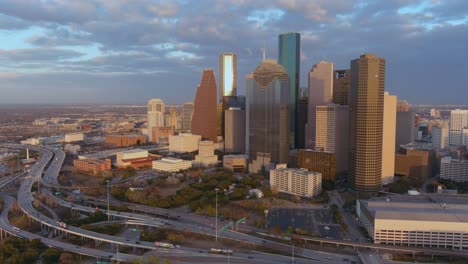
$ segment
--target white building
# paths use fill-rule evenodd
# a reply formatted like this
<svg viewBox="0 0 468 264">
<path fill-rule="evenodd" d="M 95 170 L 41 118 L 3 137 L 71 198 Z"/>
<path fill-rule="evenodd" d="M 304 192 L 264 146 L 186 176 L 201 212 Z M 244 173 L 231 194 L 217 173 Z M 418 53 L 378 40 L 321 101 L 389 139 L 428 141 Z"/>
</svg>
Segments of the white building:
<svg viewBox="0 0 468 264">
<path fill-rule="evenodd" d="M 396 126 L 397 100 L 397 96 L 391 95 L 386 91 L 384 94 L 384 104 L 383 127 L 382 154 L 382 184 L 386 184 L 390 183 L 394 181 L 395 159 Z"/>
<path fill-rule="evenodd" d="M 250 197 L 255 197 L 259 199 L 263 198 L 264 196 L 263 192 L 261 190 L 257 189 L 252 189 L 248 191 L 248 193 Z"/>
<path fill-rule="evenodd" d="M 161 158 L 163 159 L 153 161 L 152 165 L 153 169 L 154 170 L 160 172 L 178 172 L 178 171 L 187 169 L 192 167 L 192 163 L 193 162 L 175 158 Z"/>
<path fill-rule="evenodd" d="M 207 166 L 216 165 L 218 162 L 217 155 L 214 155 L 214 145 L 212 141 L 200 141 L 199 144 L 199 154 L 195 156 L 195 161 L 194 159 L 193 164 L 201 165 L 203 166 Z"/>
<path fill-rule="evenodd" d="M 126 167 L 131 165 L 131 162 L 136 160 L 148 158 L 149 154 L 147 150 L 137 149 L 130 149 L 132 150 L 128 150 L 116 153 L 116 165 L 119 167 Z"/>
<path fill-rule="evenodd" d="M 197 151 L 199 147 L 199 143 L 201 140 L 201 136 L 199 135 L 194 135 L 190 133 L 180 133 L 179 135 L 175 136 L 169 136 L 169 151 L 173 152 L 177 152 L 181 153 L 186 152 L 190 152 Z"/>
<path fill-rule="evenodd" d="M 468 127 L 468 110 L 463 110 L 458 109 L 454 110 L 451 110 L 450 117 L 450 121 L 449 140 L 450 145 L 462 145 L 463 141 L 463 129 Z"/>
<path fill-rule="evenodd" d="M 165 106 L 164 102 L 160 99 L 152 99 L 148 101 L 147 118 L 147 134 L 150 142 L 153 142 L 154 140 L 152 137 L 152 132 L 154 127 L 164 127 L 164 122 Z"/>
<path fill-rule="evenodd" d="M 384 197 L 374 198 L 370 200 L 358 200 L 356 206 L 356 212 L 360 221 L 363 225 L 376 244 L 382 244 L 415 247 L 441 248 L 459 250 L 468 250 L 468 199 L 462 196 L 456 195 L 424 194 L 426 195 L 395 195 Z"/>
<path fill-rule="evenodd" d="M 446 179 L 451 180 L 457 182 L 467 182 L 468 180 L 468 160 L 465 160 L 453 159 L 450 157 L 444 157 L 441 159 L 440 174 L 440 178 L 442 179 Z"/>
<path fill-rule="evenodd" d="M 322 174 L 317 172 L 310 172 L 306 169 L 298 169 L 279 168 L 270 170 L 270 187 L 279 189 L 278 191 L 297 195 L 307 197 L 312 197 L 317 195 L 321 193 L 322 179 Z"/>
<path fill-rule="evenodd" d="M 82 133 L 67 133 L 69 134 L 65 134 L 64 138 L 64 142 L 68 143 L 75 142 L 83 141 L 84 139 L 84 134 Z"/>
<path fill-rule="evenodd" d="M 433 125 L 431 139 L 432 137 L 432 143 L 433 147 L 442 150 L 446 149 L 448 147 L 449 139 L 449 125 L 447 120 L 444 120 L 439 122 L 436 126 L 434 126 Z"/>
</svg>

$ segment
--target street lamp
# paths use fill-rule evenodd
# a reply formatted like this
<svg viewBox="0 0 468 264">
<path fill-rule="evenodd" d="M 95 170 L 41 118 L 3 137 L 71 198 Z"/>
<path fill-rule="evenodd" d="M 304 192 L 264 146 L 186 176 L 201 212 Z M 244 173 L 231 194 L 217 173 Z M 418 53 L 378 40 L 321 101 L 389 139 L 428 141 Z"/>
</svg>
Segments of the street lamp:
<svg viewBox="0 0 468 264">
<path fill-rule="evenodd" d="M 109 213 L 110 209 L 109 202 L 110 198 L 109 191 L 109 180 L 106 180 L 107 186 L 107 209 L 108 221 L 110 221 L 110 215 Z"/>
<path fill-rule="evenodd" d="M 215 239 L 217 242 L 218 238 L 218 212 L 217 197 L 217 193 L 219 189 L 217 188 L 215 188 L 216 195 L 215 196 L 215 216 L 216 214 L 215 219 Z"/>
</svg>

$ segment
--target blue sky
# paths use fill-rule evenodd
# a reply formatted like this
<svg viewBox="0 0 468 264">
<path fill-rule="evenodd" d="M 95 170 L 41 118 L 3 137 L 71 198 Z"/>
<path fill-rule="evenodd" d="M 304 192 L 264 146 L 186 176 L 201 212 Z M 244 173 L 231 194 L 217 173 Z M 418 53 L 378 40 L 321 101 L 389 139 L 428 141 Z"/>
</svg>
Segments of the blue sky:
<svg viewBox="0 0 468 264">
<path fill-rule="evenodd" d="M 0 103 L 144 103 L 150 98 L 158 97 L 169 103 L 180 103 L 193 100 L 203 68 L 213 68 L 218 72 L 218 55 L 222 52 L 234 52 L 238 54 L 238 91 L 244 93 L 245 75 L 253 71 L 262 59 L 262 47 L 266 47 L 268 57 L 277 59 L 277 37 L 281 32 L 301 32 L 301 87 L 307 86 L 307 74 L 313 65 L 321 60 L 334 61 L 336 69 L 349 68 L 349 61 L 368 51 L 387 60 L 386 89 L 400 98 L 419 104 L 468 104 L 468 88 L 466 83 L 468 50 L 468 1 L 462 0 L 230 0 L 167 1 L 147 0 L 83 0 L 79 1 L 57 0 L 1 0 L 0 6 Z"/>
</svg>

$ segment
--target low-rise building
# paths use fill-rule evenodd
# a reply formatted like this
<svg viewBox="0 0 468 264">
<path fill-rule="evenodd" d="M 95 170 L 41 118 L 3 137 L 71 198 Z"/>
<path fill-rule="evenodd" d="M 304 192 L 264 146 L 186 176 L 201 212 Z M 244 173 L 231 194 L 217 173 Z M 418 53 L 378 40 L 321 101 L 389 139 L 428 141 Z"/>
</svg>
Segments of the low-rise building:
<svg viewBox="0 0 468 264">
<path fill-rule="evenodd" d="M 256 157 L 256 159 L 253 159 L 249 164 L 249 171 L 250 173 L 254 173 L 267 172 L 274 168 L 275 166 L 273 162 L 271 162 L 271 155 L 272 154 L 268 153 L 257 152 Z"/>
<path fill-rule="evenodd" d="M 322 174 L 318 172 L 310 172 L 306 169 L 297 169 L 281 168 L 277 168 L 270 171 L 270 186 L 273 188 L 277 188 L 278 191 L 288 193 L 305 197 L 312 197 L 317 195 L 321 193 L 322 187 Z"/>
<path fill-rule="evenodd" d="M 250 197 L 255 197 L 259 199 L 263 198 L 264 196 L 263 192 L 261 190 L 257 189 L 252 189 L 248 191 L 248 193 Z"/>
<path fill-rule="evenodd" d="M 201 141 L 201 136 L 197 135 L 194 135 L 190 133 L 180 133 L 179 135 L 175 136 L 169 136 L 169 151 L 174 152 L 182 153 L 186 152 L 190 152 L 197 151 L 199 146 L 199 142 Z"/>
<path fill-rule="evenodd" d="M 137 134 L 132 134 L 128 135 L 107 135 L 105 138 L 105 143 L 113 147 L 126 147 L 130 146 L 146 144 L 147 140 L 146 136 Z"/>
<path fill-rule="evenodd" d="M 212 141 L 200 141 L 199 144 L 199 154 L 195 156 L 195 160 L 193 162 L 194 165 L 210 166 L 215 165 L 219 162 L 218 161 L 217 155 L 214 155 L 214 146 Z"/>
<path fill-rule="evenodd" d="M 96 175 L 100 172 L 105 172 L 111 170 L 111 160 L 109 159 L 99 160 L 101 159 L 77 159 L 73 161 L 73 163 L 74 167 L 79 171 L 83 173 L 87 173 L 89 174 Z"/>
<path fill-rule="evenodd" d="M 376 244 L 382 244 L 417 247 L 445 248 L 457 250 L 468 250 L 468 197 L 456 195 L 426 194 L 424 195 L 396 195 L 374 198 L 370 200 L 358 200 L 356 206 L 356 212 L 360 221 L 363 225 Z"/>
<path fill-rule="evenodd" d="M 64 137 L 64 142 L 68 143 L 75 142 L 83 141 L 84 139 L 84 134 L 82 133 L 66 133 Z"/>
<path fill-rule="evenodd" d="M 318 172 L 322 174 L 322 180 L 332 181 L 336 181 L 336 155 L 331 152 L 318 151 L 306 149 L 302 149 L 298 151 L 298 167 L 307 169 L 310 171 Z"/>
<path fill-rule="evenodd" d="M 152 166 L 153 166 L 153 170 L 160 172 L 178 172 L 178 171 L 187 169 L 192 167 L 192 163 L 193 162 L 175 158 L 161 158 L 163 159 L 153 161 Z"/>
<path fill-rule="evenodd" d="M 431 143 L 409 143 L 411 144 L 401 145 L 399 150 L 396 154 L 395 159 L 395 175 L 401 175 L 411 177 L 416 177 L 427 178 L 432 177 L 435 166 L 436 158 L 434 148 Z"/>
<path fill-rule="evenodd" d="M 152 130 L 152 138 L 154 143 L 158 144 L 162 144 L 166 145 L 169 144 L 169 137 L 174 135 L 174 127 L 170 126 L 166 126 L 168 127 L 153 127 Z"/>
<path fill-rule="evenodd" d="M 247 170 L 247 166 L 248 156 L 246 155 L 224 155 L 223 158 L 223 167 L 224 167 L 234 172 L 244 172 Z"/>
<path fill-rule="evenodd" d="M 139 168 L 147 166 L 151 167 L 152 166 L 152 162 L 154 158 L 149 156 L 149 154 L 147 150 L 135 149 L 131 149 L 133 150 L 128 150 L 116 153 L 116 164 L 118 168 L 124 168 L 128 167 Z"/>
<path fill-rule="evenodd" d="M 441 159 L 440 174 L 440 178 L 443 179 L 451 180 L 457 182 L 467 182 L 468 180 L 468 160 L 463 160 L 451 158 L 452 157 L 446 156 L 448 157 L 444 157 Z"/>
</svg>

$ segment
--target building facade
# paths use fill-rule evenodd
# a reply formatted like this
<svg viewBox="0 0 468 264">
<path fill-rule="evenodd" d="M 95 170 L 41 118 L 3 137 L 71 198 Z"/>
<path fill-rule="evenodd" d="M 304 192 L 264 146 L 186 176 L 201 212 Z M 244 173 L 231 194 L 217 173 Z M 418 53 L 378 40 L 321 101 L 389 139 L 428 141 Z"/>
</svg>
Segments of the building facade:
<svg viewBox="0 0 468 264">
<path fill-rule="evenodd" d="M 191 131 L 193 112 L 194 106 L 193 102 L 187 102 L 183 104 L 182 111 L 182 130 L 185 131 Z"/>
<path fill-rule="evenodd" d="M 192 134 L 199 135 L 201 136 L 203 140 L 209 140 L 217 142 L 217 107 L 216 92 L 217 94 L 215 75 L 214 71 L 211 69 L 205 69 L 203 72 L 200 84 L 197 89 L 194 104 L 194 108 L 192 122 L 192 128 L 191 130 Z"/>
<path fill-rule="evenodd" d="M 124 168 L 128 167 L 139 168 L 149 166 L 151 168 L 153 159 L 149 154 L 147 150 L 137 149 L 133 149 L 129 150 L 123 151 L 116 153 L 116 164 L 118 168 Z"/>
<path fill-rule="evenodd" d="M 224 112 L 225 116 L 225 138 L 224 142 L 225 146 L 224 153 L 245 153 L 245 111 L 240 108 L 230 108 Z"/>
<path fill-rule="evenodd" d="M 187 152 L 193 152 L 198 150 L 199 143 L 201 140 L 201 136 L 197 135 L 194 135 L 190 133 L 180 133 L 179 135 L 175 136 L 169 136 L 169 151 L 174 152 L 182 153 Z"/>
<path fill-rule="evenodd" d="M 322 174 L 322 180 L 334 182 L 336 179 L 336 154 L 329 152 L 319 151 L 304 149 L 300 149 L 298 152 L 298 163 L 297 167 L 306 169 L 313 172 L 318 172 Z"/>
<path fill-rule="evenodd" d="M 289 77 L 289 107 L 289 111 L 290 129 L 289 133 L 290 147 L 294 149 L 297 145 L 297 141 L 296 136 L 298 128 L 297 125 L 297 103 L 299 90 L 300 60 L 300 33 L 289 32 L 278 35 L 278 63 L 284 67 Z"/>
<path fill-rule="evenodd" d="M 88 173 L 93 175 L 97 175 L 98 173 L 103 172 L 110 171 L 111 169 L 111 160 L 109 159 L 99 160 L 101 159 L 77 159 L 73 161 L 73 163 L 74 167 L 79 171 L 83 173 Z"/>
<path fill-rule="evenodd" d="M 270 186 L 277 189 L 280 192 L 288 193 L 305 197 L 312 197 L 320 194 L 322 189 L 322 175 L 317 172 L 310 172 L 306 169 L 298 169 L 278 168 L 270 171 Z"/>
<path fill-rule="evenodd" d="M 287 163 L 289 155 L 289 146 L 290 148 L 289 133 L 290 102 L 289 95 L 289 77 L 285 69 L 274 61 L 270 60 L 264 60 L 255 70 L 253 74 L 246 76 L 246 151 L 249 155 L 250 159 L 255 159 L 258 153 L 270 153 L 272 162 L 279 163 Z"/>
<path fill-rule="evenodd" d="M 457 182 L 467 182 L 468 180 L 468 160 L 454 159 L 448 156 L 449 157 L 444 157 L 441 159 L 440 172 L 440 177 L 441 179 L 445 179 Z"/>
<path fill-rule="evenodd" d="M 451 145 L 456 145 L 454 146 L 462 145 L 463 143 L 463 130 L 464 128 L 468 128 L 468 110 L 465 110 L 458 109 L 454 110 L 451 110 L 450 115 L 449 139 L 450 146 Z"/>
<path fill-rule="evenodd" d="M 212 141 L 200 141 L 199 144 L 199 154 L 195 156 L 195 161 L 194 159 L 193 164 L 195 164 L 203 166 L 210 166 L 215 165 L 218 163 L 218 159 L 217 155 L 214 155 L 214 145 Z"/>
<path fill-rule="evenodd" d="M 152 134 L 151 131 L 152 131 L 154 127 L 160 127 L 164 126 L 164 125 L 165 103 L 160 99 L 152 99 L 148 101 L 147 118 L 148 137 L 150 142 L 153 142 Z"/>
<path fill-rule="evenodd" d="M 333 89 L 333 103 L 335 104 L 344 105 L 348 105 L 348 98 L 350 82 L 350 71 L 348 70 L 335 70 L 334 72 Z"/>
<path fill-rule="evenodd" d="M 385 80 L 385 60 L 374 55 L 370 54 L 364 54 L 359 58 L 351 61 L 350 78 L 349 104 L 350 118 L 350 135 L 349 140 L 350 144 L 349 171 L 349 180 L 351 188 L 359 192 L 374 193 L 381 189 L 382 157 L 383 121 L 384 88 Z"/>
<path fill-rule="evenodd" d="M 222 53 L 219 57 L 219 97 L 219 101 L 223 101 L 222 100 L 224 96 L 237 96 L 237 55 L 234 53 Z"/>
<path fill-rule="evenodd" d="M 412 177 L 416 177 L 425 179 L 431 177 L 432 177 L 435 167 L 436 158 L 434 149 L 430 143 L 413 143 L 400 146 L 399 151 L 395 155 L 395 174 L 405 176 Z"/>
<path fill-rule="evenodd" d="M 441 120 L 435 124 L 436 125 L 432 127 L 431 136 L 432 143 L 433 147 L 438 149 L 440 150 L 444 150 L 448 147 L 449 139 L 448 140 L 449 134 L 449 125 L 448 120 Z"/>
<path fill-rule="evenodd" d="M 416 133 L 416 114 L 413 112 L 409 112 L 397 111 L 396 128 L 396 135 L 395 146 L 397 150 L 401 144 L 402 145 L 411 143 L 415 141 Z"/>
<path fill-rule="evenodd" d="M 316 116 L 315 121 L 316 123 L 315 127 L 316 133 L 315 149 L 327 152 L 334 153 L 336 158 L 336 171 L 341 172 L 348 169 L 348 165 L 349 125 L 349 110 L 348 106 L 334 105 L 329 105 L 325 106 L 317 106 L 315 112 Z"/>
<path fill-rule="evenodd" d="M 333 67 L 333 63 L 321 61 L 313 66 L 309 73 L 308 84 L 309 93 L 308 100 L 308 109 L 306 130 L 305 139 L 307 148 L 314 148 L 316 145 L 316 121 L 315 123 L 316 115 L 316 107 L 324 105 L 331 104 L 333 100 L 333 74 L 334 76 Z"/>
<path fill-rule="evenodd" d="M 166 145 L 169 144 L 169 137 L 173 135 L 174 135 L 174 127 L 172 126 L 166 126 L 162 127 L 154 127 L 152 131 L 152 134 L 153 142 L 157 144 L 162 144 Z"/>
<path fill-rule="evenodd" d="M 383 133 L 382 152 L 382 184 L 386 184 L 390 183 L 394 181 L 395 159 L 396 126 L 397 100 L 397 96 L 390 95 L 388 92 L 384 92 L 384 99 Z"/>
<path fill-rule="evenodd" d="M 192 162 L 190 161 L 174 158 L 169 157 L 167 158 L 163 158 L 159 160 L 156 160 L 152 162 L 152 167 L 154 171 L 163 172 L 179 172 L 177 171 L 188 169 L 192 167 Z"/>
<path fill-rule="evenodd" d="M 147 137 L 143 135 L 132 134 L 130 135 L 106 135 L 105 137 L 105 141 L 107 145 L 114 147 L 125 147 L 137 145 L 142 145 L 147 143 Z"/>
<path fill-rule="evenodd" d="M 356 206 L 356 212 L 360 221 L 376 244 L 382 244 L 415 247 L 442 248 L 460 251 L 468 249 L 468 200 L 462 197 L 451 195 L 428 194 L 423 196 L 419 195 L 415 196 L 407 195 L 394 195 L 386 197 L 381 197 L 369 200 L 358 200 Z"/>
<path fill-rule="evenodd" d="M 237 172 L 243 172 L 247 171 L 248 160 L 248 156 L 246 155 L 224 155 L 223 158 L 223 167 L 229 169 L 230 171 Z"/>
</svg>

